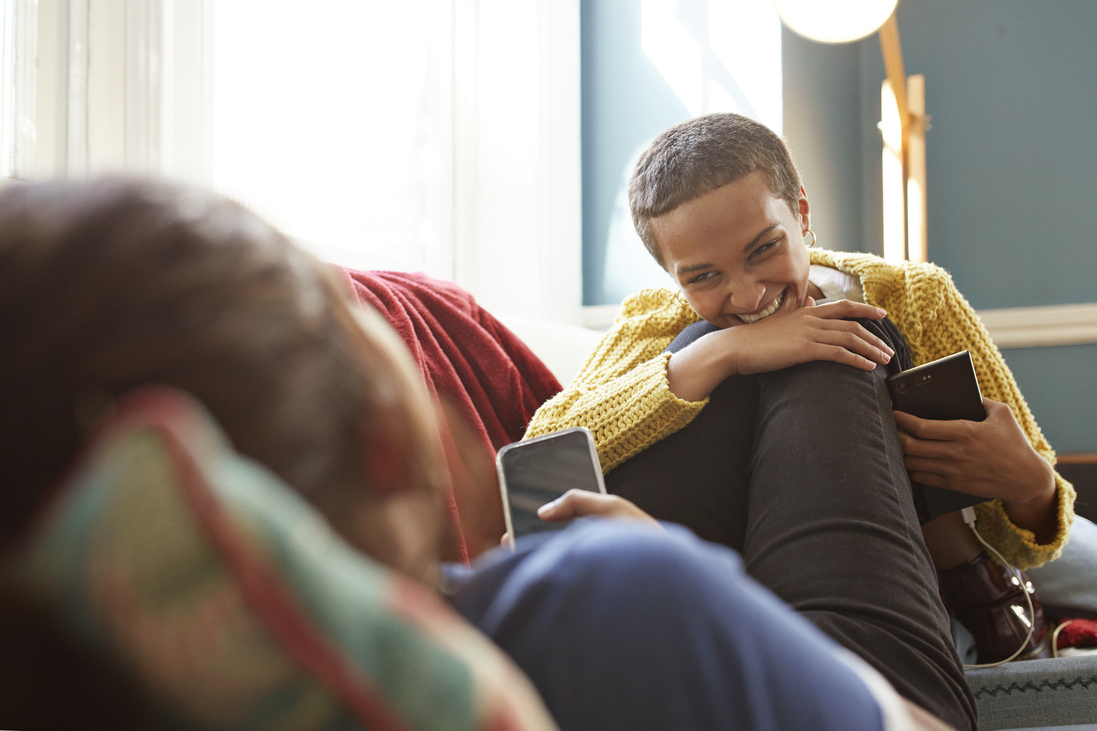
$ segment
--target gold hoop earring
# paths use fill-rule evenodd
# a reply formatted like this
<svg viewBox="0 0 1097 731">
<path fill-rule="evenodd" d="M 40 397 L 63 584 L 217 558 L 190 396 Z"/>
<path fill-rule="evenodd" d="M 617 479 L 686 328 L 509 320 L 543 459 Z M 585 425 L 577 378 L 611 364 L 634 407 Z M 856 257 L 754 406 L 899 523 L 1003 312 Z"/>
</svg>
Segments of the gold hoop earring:
<svg viewBox="0 0 1097 731">
<path fill-rule="evenodd" d="M 805 244 L 808 249 L 814 246 L 817 240 L 817 237 L 811 229 L 807 229 L 807 233 L 811 234 L 812 238 L 812 242 L 809 244 Z"/>
</svg>

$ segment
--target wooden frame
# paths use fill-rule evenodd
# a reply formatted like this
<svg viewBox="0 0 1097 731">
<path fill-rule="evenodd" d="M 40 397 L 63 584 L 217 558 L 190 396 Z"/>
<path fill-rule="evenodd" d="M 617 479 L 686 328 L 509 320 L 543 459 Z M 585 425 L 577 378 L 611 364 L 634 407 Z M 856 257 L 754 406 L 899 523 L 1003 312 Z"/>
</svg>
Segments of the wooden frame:
<svg viewBox="0 0 1097 731">
<path fill-rule="evenodd" d="M 894 13 L 878 31 L 887 75 L 882 87 L 882 119 L 880 127 L 884 137 L 883 161 L 884 179 L 884 257 L 893 261 L 909 260 L 923 262 L 927 260 L 926 158 L 925 136 L 928 118 L 925 113 L 925 78 L 921 75 L 906 77 L 896 19 Z"/>
</svg>

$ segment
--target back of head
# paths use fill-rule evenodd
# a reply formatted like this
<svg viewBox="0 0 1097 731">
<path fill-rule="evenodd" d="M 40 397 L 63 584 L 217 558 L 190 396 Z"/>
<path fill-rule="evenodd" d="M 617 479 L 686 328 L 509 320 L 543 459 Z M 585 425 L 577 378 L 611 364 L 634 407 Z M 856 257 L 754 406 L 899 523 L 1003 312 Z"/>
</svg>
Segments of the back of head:
<svg viewBox="0 0 1097 731">
<path fill-rule="evenodd" d="M 144 384 L 164 384 L 191 392 L 212 412 L 238 451 L 266 465 L 330 516 L 338 516 L 363 485 L 361 444 L 365 427 L 384 396 L 391 370 L 370 346 L 344 299 L 338 280 L 324 267 L 292 245 L 280 233 L 238 205 L 206 193 L 149 182 L 105 181 L 14 186 L 0 194 L 0 480 L 0 533 L 10 541 L 72 461 L 87 430 L 112 398 Z"/>
<path fill-rule="evenodd" d="M 657 137 L 639 159 L 630 182 L 629 199 L 633 221 L 641 240 L 660 266 L 664 265 L 662 255 L 650 229 L 649 221 L 670 212 L 681 205 L 760 170 L 764 173 L 773 194 L 788 203 L 792 212 L 797 213 L 801 181 L 784 141 L 767 127 L 746 117 L 732 113 L 717 113 L 695 118 L 669 128 Z"/>
</svg>

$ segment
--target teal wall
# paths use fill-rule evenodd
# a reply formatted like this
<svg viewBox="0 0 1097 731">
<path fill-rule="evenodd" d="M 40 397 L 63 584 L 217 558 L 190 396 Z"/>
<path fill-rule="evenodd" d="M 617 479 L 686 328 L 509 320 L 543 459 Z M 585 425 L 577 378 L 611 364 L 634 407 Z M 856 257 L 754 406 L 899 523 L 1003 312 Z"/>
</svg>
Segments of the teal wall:
<svg viewBox="0 0 1097 731">
<path fill-rule="evenodd" d="M 627 293 L 606 291 L 605 276 L 606 243 L 617 190 L 630 156 L 666 128 L 689 117 L 687 110 L 641 49 L 641 17 L 639 0 L 581 0 L 583 241 L 584 305 L 615 304 Z M 639 258 L 648 256 L 641 247 L 636 254 Z"/>
<path fill-rule="evenodd" d="M 927 110 L 933 119 L 927 137 L 929 257 L 949 270 L 977 309 L 1097 301 L 1097 246 L 1090 245 L 1097 229 L 1087 213 L 1097 196 L 1097 7 L 1092 0 L 1062 0 L 1052 3 L 1017 0 L 901 0 L 898 18 L 907 73 L 923 73 L 927 80 Z M 878 114 L 879 81 L 884 73 L 880 52 L 866 49 L 860 75 L 866 92 L 874 92 Z"/>
<path fill-rule="evenodd" d="M 1097 77 L 1097 3 L 1087 0 L 1062 0 L 1052 3 L 1017 0 L 900 0 L 898 19 L 907 73 L 923 73 L 927 80 L 927 111 L 933 119 L 927 137 L 927 191 L 929 258 L 952 272 L 955 282 L 976 308 L 991 308 L 1097 302 L 1097 223 L 1088 215 L 1097 199 Z M 1005 357 L 1049 441 L 1060 452 L 1097 452 L 1097 345 L 1003 350 Z M 862 105 L 879 114 L 879 81 L 885 72 L 877 43 L 862 42 Z M 865 205 L 867 231 L 879 231 L 879 204 Z M 866 176 L 879 176 L 879 146 L 861 169 Z M 870 120 L 864 107 L 862 130 Z"/>
<path fill-rule="evenodd" d="M 925 73 L 932 128 L 927 135 L 929 258 L 946 268 L 977 309 L 1097 302 L 1097 218 L 1093 214 L 1097 191 L 1097 3 L 1092 0 L 900 0 L 898 18 L 907 73 Z M 813 227 L 825 247 L 881 253 L 879 99 L 884 70 L 877 38 L 840 46 L 816 44 L 783 32 L 784 130 L 813 204 Z M 583 0 L 584 245 L 593 262 L 598 240 L 604 240 L 604 176 L 619 180 L 621 165 L 637 144 L 685 117 L 685 111 L 639 51 L 639 0 Z M 1060 452 L 1097 452 L 1097 345 L 1003 350 L 1046 436 Z M 602 303 L 591 271 L 584 271 L 586 304 Z"/>
<path fill-rule="evenodd" d="M 811 224 L 821 247 L 843 251 L 876 251 L 866 245 L 863 231 L 861 98 L 860 77 L 860 54 L 857 44 L 831 46 L 810 42 L 784 28 L 782 38 L 784 134 L 801 175 L 811 206 Z"/>
</svg>

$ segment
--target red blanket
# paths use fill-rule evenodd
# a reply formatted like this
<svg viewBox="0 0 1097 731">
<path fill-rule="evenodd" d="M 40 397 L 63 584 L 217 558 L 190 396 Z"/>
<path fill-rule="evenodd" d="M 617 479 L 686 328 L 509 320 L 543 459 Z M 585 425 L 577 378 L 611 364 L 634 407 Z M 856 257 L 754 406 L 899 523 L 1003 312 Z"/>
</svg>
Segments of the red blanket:
<svg viewBox="0 0 1097 731">
<path fill-rule="evenodd" d="M 342 269 L 360 302 L 375 307 L 400 334 L 421 370 L 429 390 L 443 412 L 442 437 L 452 484 L 448 500 L 457 530 L 457 542 L 448 558 L 467 561 L 497 544 L 505 528 L 494 460 L 495 452 L 503 445 L 519 440 L 537 407 L 562 388 L 547 367 L 513 333 L 477 304 L 472 296 L 455 285 L 418 274 L 394 272 L 366 272 Z"/>
<path fill-rule="evenodd" d="M 1057 648 L 1076 647 L 1088 648 L 1097 646 L 1097 621 L 1079 618 L 1065 620 L 1057 640 Z"/>
</svg>

